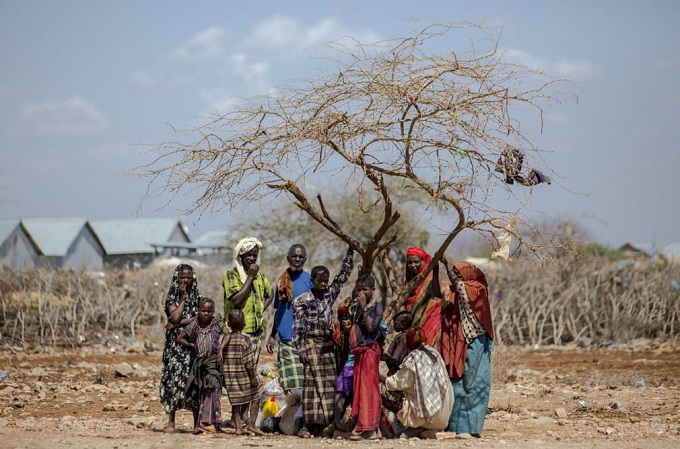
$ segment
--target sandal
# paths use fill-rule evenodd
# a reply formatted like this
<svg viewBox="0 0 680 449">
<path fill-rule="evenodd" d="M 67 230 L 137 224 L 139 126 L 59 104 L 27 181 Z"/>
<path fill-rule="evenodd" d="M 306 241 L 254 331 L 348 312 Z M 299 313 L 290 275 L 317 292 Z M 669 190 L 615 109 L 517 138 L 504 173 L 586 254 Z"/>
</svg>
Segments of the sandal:
<svg viewBox="0 0 680 449">
<path fill-rule="evenodd" d="M 332 423 L 327 426 L 321 431 L 321 435 L 328 438 L 332 438 L 332 437 L 334 433 L 337 429 L 336 423 Z"/>
</svg>

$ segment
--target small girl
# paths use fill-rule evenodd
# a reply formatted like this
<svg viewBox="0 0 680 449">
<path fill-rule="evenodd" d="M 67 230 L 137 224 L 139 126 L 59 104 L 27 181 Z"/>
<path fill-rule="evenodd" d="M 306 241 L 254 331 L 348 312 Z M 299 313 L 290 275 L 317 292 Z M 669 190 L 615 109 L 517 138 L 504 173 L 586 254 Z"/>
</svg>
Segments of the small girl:
<svg viewBox="0 0 680 449">
<path fill-rule="evenodd" d="M 249 417 L 246 422 L 247 430 L 257 435 L 265 434 L 254 425 L 258 410 L 258 403 L 262 393 L 262 387 L 256 372 L 256 359 L 250 337 L 242 332 L 245 325 L 244 313 L 239 309 L 234 309 L 229 313 L 228 324 L 232 331 L 229 339 L 224 339 L 219 349 L 219 353 L 224 361 L 224 373 L 227 395 L 232 406 L 232 415 L 237 435 L 243 435 L 243 423 L 245 414 L 249 409 Z"/>
<path fill-rule="evenodd" d="M 221 432 L 221 407 L 220 402 L 221 388 L 224 383 L 224 379 L 221 368 L 221 362 L 218 351 L 221 344 L 230 338 L 222 318 L 214 315 L 214 302 L 211 298 L 203 297 L 199 303 L 197 316 L 181 331 L 177 339 L 180 345 L 195 348 L 196 356 L 189 372 L 186 393 L 187 397 L 197 397 L 199 405 L 198 413 L 195 418 L 194 434 L 206 432 Z M 207 414 L 207 426 L 201 426 L 204 413 Z"/>
<path fill-rule="evenodd" d="M 358 438 L 371 439 L 379 438 L 378 432 L 381 409 L 381 397 L 379 383 L 380 348 L 378 341 L 381 335 L 380 326 L 383 315 L 383 305 L 373 297 L 375 286 L 375 278 L 369 274 L 363 274 L 358 277 L 355 287 L 357 302 L 353 317 L 353 325 L 350 332 L 350 343 L 354 357 L 352 414 L 349 422 L 341 424 L 338 428 L 343 431 L 350 431 L 354 429 L 360 434 Z"/>
</svg>

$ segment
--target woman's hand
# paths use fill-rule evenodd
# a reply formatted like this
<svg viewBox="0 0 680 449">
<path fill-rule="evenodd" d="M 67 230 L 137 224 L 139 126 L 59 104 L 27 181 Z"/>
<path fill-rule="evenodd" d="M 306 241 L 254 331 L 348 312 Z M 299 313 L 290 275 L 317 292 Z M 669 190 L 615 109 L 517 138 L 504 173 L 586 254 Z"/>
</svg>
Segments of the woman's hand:
<svg viewBox="0 0 680 449">
<path fill-rule="evenodd" d="M 171 322 L 169 322 L 165 325 L 165 329 L 166 333 L 170 332 L 172 330 L 177 327 L 177 325 Z"/>
</svg>

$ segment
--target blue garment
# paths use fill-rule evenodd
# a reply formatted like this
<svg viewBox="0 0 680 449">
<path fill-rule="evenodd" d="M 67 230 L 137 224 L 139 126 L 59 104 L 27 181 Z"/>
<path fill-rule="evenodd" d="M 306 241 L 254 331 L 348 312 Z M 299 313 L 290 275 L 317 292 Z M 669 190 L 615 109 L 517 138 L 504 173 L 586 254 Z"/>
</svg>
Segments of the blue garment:
<svg viewBox="0 0 680 449">
<path fill-rule="evenodd" d="M 488 334 L 483 334 L 472 340 L 469 345 L 467 350 L 463 377 L 457 380 L 451 379 L 454 391 L 454 403 L 448 426 L 446 430 L 450 432 L 478 435 L 482 433 L 483 426 L 490 396 L 491 382 L 491 353 L 493 349 L 493 342 Z"/>
<path fill-rule="evenodd" d="M 293 315 L 292 301 L 279 302 L 278 295 L 278 288 L 275 289 L 274 307 L 276 311 L 274 319 L 274 325 L 281 341 L 292 342 L 292 330 L 294 318 Z M 303 271 L 290 273 L 293 287 L 292 292 L 292 297 L 294 298 L 312 289 L 311 277 L 310 273 Z"/>
</svg>

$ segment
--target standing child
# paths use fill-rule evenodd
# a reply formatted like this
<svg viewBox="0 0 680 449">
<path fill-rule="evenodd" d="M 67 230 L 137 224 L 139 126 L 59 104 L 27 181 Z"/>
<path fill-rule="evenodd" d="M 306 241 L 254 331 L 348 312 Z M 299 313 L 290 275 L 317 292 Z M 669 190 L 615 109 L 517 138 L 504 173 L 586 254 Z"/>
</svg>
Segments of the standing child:
<svg viewBox="0 0 680 449">
<path fill-rule="evenodd" d="M 344 416 L 348 402 L 351 398 L 352 394 L 352 386 L 354 359 L 349 341 L 349 336 L 352 325 L 351 318 L 356 302 L 353 291 L 352 296 L 345 299 L 339 306 L 337 310 L 337 320 L 334 326 L 333 340 L 335 341 L 338 372 L 335 384 L 335 392 L 333 422 L 324 428 L 321 436 L 332 437 L 339 424 Z"/>
<path fill-rule="evenodd" d="M 379 385 L 379 374 L 380 352 L 378 341 L 380 334 L 380 324 L 383 314 L 382 304 L 373 297 L 375 286 L 375 278 L 369 274 L 359 275 L 356 284 L 357 304 L 353 317 L 353 324 L 350 334 L 350 342 L 355 359 L 354 367 L 352 411 L 351 421 L 340 430 L 351 431 L 356 425 L 356 431 L 360 433 L 360 437 L 366 439 L 374 439 L 379 438 L 376 432 L 379 427 L 381 408 L 381 397 Z"/>
<path fill-rule="evenodd" d="M 335 350 L 335 343 L 333 339 L 333 306 L 339 295 L 343 285 L 348 279 L 353 268 L 353 250 L 348 248 L 340 270 L 329 285 L 329 270 L 323 266 L 315 266 L 311 272 L 312 290 L 298 296 L 293 302 L 294 319 L 293 326 L 293 343 L 298 352 L 300 360 L 304 367 L 304 379 L 302 395 L 303 425 L 297 435 L 301 437 L 309 437 L 313 434 L 319 435 L 322 429 L 333 421 L 335 384 L 337 373 Z"/>
<path fill-rule="evenodd" d="M 221 343 L 220 338 L 229 339 L 223 318 L 214 316 L 214 302 L 211 298 L 203 297 L 199 303 L 198 314 L 180 333 L 177 339 L 178 343 L 186 347 L 191 347 L 195 349 L 196 356 L 191 367 L 187 381 L 186 393 L 188 400 L 197 398 L 199 405 L 198 413 L 195 417 L 194 435 L 205 432 L 221 432 L 221 408 L 220 404 L 221 388 L 224 382 L 218 350 Z M 205 413 L 207 417 L 207 426 L 202 426 L 202 419 Z"/>
<path fill-rule="evenodd" d="M 262 393 L 262 387 L 256 372 L 256 359 L 253 346 L 250 337 L 242 332 L 245 326 L 245 318 L 243 312 L 239 309 L 232 309 L 229 314 L 228 325 L 232 332 L 229 339 L 224 339 L 219 349 L 219 354 L 223 357 L 224 367 L 225 384 L 227 395 L 232 406 L 232 415 L 237 435 L 243 434 L 243 422 L 246 421 L 248 431 L 260 435 L 264 434 L 254 425 L 258 408 L 258 403 Z M 244 419 L 246 412 L 250 413 L 249 418 Z"/>
</svg>

